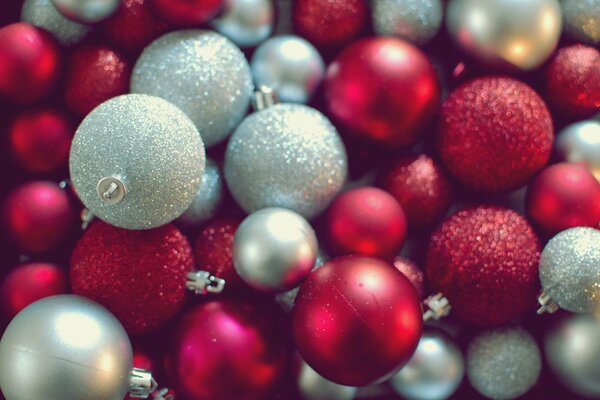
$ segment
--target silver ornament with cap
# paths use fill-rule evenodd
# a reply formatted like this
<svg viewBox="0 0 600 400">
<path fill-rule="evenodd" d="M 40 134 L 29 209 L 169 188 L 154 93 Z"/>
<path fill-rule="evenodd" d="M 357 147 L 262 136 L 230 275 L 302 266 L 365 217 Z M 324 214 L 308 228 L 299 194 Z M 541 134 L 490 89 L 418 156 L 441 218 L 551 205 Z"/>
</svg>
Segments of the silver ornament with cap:
<svg viewBox="0 0 600 400">
<path fill-rule="evenodd" d="M 91 31 L 91 27 L 71 20 L 67 18 L 58 11 L 51 0 L 25 0 L 22 7 L 21 14 L 21 20 L 46 30 L 54 36 L 61 45 L 68 46 L 81 42 L 87 35 Z"/>
<path fill-rule="evenodd" d="M 371 4 L 373 12 L 372 17 L 374 30 L 378 35 L 389 36 L 396 36 L 407 40 L 418 45 L 423 45 L 429 42 L 437 33 L 440 27 L 442 21 L 444 8 L 441 0 L 373 0 Z"/>
<path fill-rule="evenodd" d="M 81 23 L 90 24 L 99 22 L 109 17 L 117 10 L 120 5 L 122 0 L 52 0 L 53 3 L 57 10 L 66 17 L 74 21 Z"/>
<path fill-rule="evenodd" d="M 583 162 L 599 181 L 600 179 L 600 122 L 593 120 L 586 120 L 571 124 L 566 127 L 557 135 L 555 147 L 556 151 L 561 159 L 568 162 Z"/>
<path fill-rule="evenodd" d="M 190 205 L 186 210 L 176 221 L 178 225 L 185 227 L 194 227 L 198 226 L 214 217 L 217 213 L 221 204 L 224 192 L 223 187 L 223 178 L 218 166 L 214 161 L 207 159 L 204 172 L 201 183 L 194 199 Z"/>
<path fill-rule="evenodd" d="M 211 21 L 211 26 L 218 32 L 227 37 L 237 45 L 243 48 L 256 46 L 270 35 L 273 29 L 275 20 L 275 10 L 272 0 L 224 0 L 221 13 Z"/>
</svg>

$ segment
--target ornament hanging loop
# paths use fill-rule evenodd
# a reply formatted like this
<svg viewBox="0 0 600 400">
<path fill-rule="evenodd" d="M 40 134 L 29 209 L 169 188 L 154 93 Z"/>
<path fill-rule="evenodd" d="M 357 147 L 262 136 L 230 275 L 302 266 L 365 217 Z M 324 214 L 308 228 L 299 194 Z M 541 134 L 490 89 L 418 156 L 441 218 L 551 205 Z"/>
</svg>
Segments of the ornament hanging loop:
<svg viewBox="0 0 600 400">
<path fill-rule="evenodd" d="M 157 391 L 156 391 L 153 397 L 153 400 L 175 400 L 175 399 L 174 395 L 169 393 L 169 389 L 167 388 L 163 388 Z"/>
<path fill-rule="evenodd" d="M 104 202 L 108 204 L 117 204 L 121 202 L 125 196 L 126 192 L 126 188 L 122 180 L 117 177 L 112 176 L 102 178 L 98 183 L 96 189 L 97 193 Z"/>
<path fill-rule="evenodd" d="M 539 315 L 546 313 L 551 314 L 559 310 L 559 306 L 546 292 L 542 291 L 538 297 L 538 301 L 540 305 L 536 313 Z"/>
<path fill-rule="evenodd" d="M 193 291 L 197 294 L 209 294 L 207 293 L 216 294 L 221 293 L 225 287 L 226 281 L 223 279 L 212 275 L 206 271 L 192 271 L 187 274 L 186 288 Z"/>
<path fill-rule="evenodd" d="M 436 320 L 436 321 L 448 315 L 451 309 L 451 305 L 446 297 L 444 297 L 442 293 L 438 293 L 431 296 L 424 300 L 423 304 L 427 309 L 422 316 L 424 321 Z"/>
<path fill-rule="evenodd" d="M 133 368 L 130 378 L 130 388 L 129 393 L 130 397 L 134 398 L 138 398 L 147 399 L 151 393 L 153 393 L 158 387 L 157 383 L 152 376 L 151 372 L 146 370 L 137 368 Z"/>
<path fill-rule="evenodd" d="M 276 94 L 271 88 L 265 85 L 261 85 L 259 89 L 255 92 L 254 97 L 253 106 L 256 111 L 260 111 L 266 109 L 266 108 L 274 105 L 278 102 Z"/>
</svg>

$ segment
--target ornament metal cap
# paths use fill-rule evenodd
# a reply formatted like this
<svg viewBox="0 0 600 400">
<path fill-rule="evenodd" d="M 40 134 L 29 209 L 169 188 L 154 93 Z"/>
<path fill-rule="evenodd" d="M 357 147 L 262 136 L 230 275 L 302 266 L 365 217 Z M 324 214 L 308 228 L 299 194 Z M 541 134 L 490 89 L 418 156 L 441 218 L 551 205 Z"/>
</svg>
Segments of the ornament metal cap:
<svg viewBox="0 0 600 400">
<path fill-rule="evenodd" d="M 188 273 L 186 283 L 186 288 L 189 290 L 194 291 L 195 294 L 209 294 L 207 293 L 216 294 L 221 293 L 224 289 L 226 282 L 224 279 L 211 275 L 208 271 L 192 271 Z"/>
<path fill-rule="evenodd" d="M 546 292 L 542 291 L 538 297 L 538 301 L 540 305 L 539 309 L 537 310 L 537 314 L 540 315 L 546 313 L 551 314 L 559 310 L 559 306 Z"/>
<path fill-rule="evenodd" d="M 278 103 L 277 95 L 274 90 L 269 87 L 265 85 L 261 85 L 259 89 L 255 91 L 253 105 L 255 111 L 260 111 L 267 108 L 272 106 Z"/>
<path fill-rule="evenodd" d="M 124 198 L 126 193 L 126 189 L 125 185 L 121 179 L 114 176 L 102 178 L 98 183 L 96 189 L 98 194 L 102 200 L 108 204 L 117 204 L 121 202 Z"/>
<path fill-rule="evenodd" d="M 423 315 L 423 321 L 435 320 L 437 321 L 444 317 L 448 315 L 451 309 L 451 306 L 448 299 L 441 293 L 439 293 L 430 296 L 423 301 L 423 305 L 427 308 Z"/>
<path fill-rule="evenodd" d="M 151 372 L 146 370 L 137 368 L 133 368 L 130 378 L 130 383 L 129 396 L 133 398 L 140 398 L 147 399 L 151 393 L 153 393 L 158 387 L 157 383 L 152 376 Z"/>
</svg>

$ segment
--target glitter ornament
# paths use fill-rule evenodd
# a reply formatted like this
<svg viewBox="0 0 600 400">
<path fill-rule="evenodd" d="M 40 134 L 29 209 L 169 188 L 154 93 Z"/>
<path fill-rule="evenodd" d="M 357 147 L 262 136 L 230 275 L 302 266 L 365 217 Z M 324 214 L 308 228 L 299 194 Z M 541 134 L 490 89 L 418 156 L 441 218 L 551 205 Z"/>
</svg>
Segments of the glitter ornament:
<svg viewBox="0 0 600 400">
<path fill-rule="evenodd" d="M 562 0 L 561 3 L 562 14 L 564 18 L 564 28 L 567 35 L 574 40 L 587 43 L 596 46 L 600 44 L 600 0 Z"/>
<path fill-rule="evenodd" d="M 345 148 L 335 128 L 328 119 L 315 109 L 303 105 L 291 104 L 278 104 L 252 114 L 245 119 L 237 128 L 229 141 L 225 157 L 224 173 L 227 184 L 234 198 L 243 209 L 250 212 L 266 207 L 283 207 L 297 212 L 306 218 L 312 218 L 325 209 L 341 189 L 347 177 L 347 158 Z"/>
<path fill-rule="evenodd" d="M 426 287 L 424 279 L 424 274 L 415 263 L 403 257 L 396 257 L 393 264 L 395 268 L 403 274 L 411 283 L 417 292 L 419 298 L 423 299 L 426 295 Z"/>
<path fill-rule="evenodd" d="M 515 189 L 523 185 L 549 161 L 553 140 L 553 123 L 549 112 L 543 101 L 530 87 L 519 81 L 506 77 L 483 77 L 471 81 L 454 90 L 444 103 L 441 110 L 441 124 L 436 140 L 437 149 L 444 164 L 452 174 L 471 190 L 486 193 L 501 193 Z"/>
<path fill-rule="evenodd" d="M 91 24 L 99 22 L 105 19 L 114 13 L 120 5 L 121 0 L 51 0 L 58 11 L 65 16 L 74 21 L 87 24 Z"/>
<path fill-rule="evenodd" d="M 136 93 L 144 93 L 164 98 L 177 106 L 189 116 L 196 125 L 206 146 L 211 146 L 224 140 L 243 118 L 247 111 L 252 93 L 252 77 L 248 63 L 244 55 L 236 46 L 223 36 L 212 31 L 194 30 L 184 30 L 169 33 L 152 42 L 143 52 L 136 62 L 131 79 L 131 92 Z"/>
<path fill-rule="evenodd" d="M 211 26 L 218 32 L 227 37 L 237 45 L 244 48 L 257 46 L 270 35 L 273 29 L 275 20 L 275 8 L 272 0 L 223 0 L 223 8 L 217 17 L 211 21 Z"/>
<path fill-rule="evenodd" d="M 79 127 L 72 142 L 70 157 L 70 171 L 75 190 L 82 201 L 93 214 L 114 225 L 128 229 L 148 229 L 163 225 L 180 216 L 189 206 L 197 193 L 204 170 L 205 158 L 202 140 L 191 120 L 180 110 L 169 102 L 156 97 L 144 95 L 124 95 L 112 99 L 102 104 L 86 117 Z"/>
<path fill-rule="evenodd" d="M 62 15 L 55 7 L 51 0 L 25 0 L 21 12 L 21 21 L 29 23 L 50 32 L 62 46 L 69 46 L 81 42 L 91 31 L 90 27 L 73 21 Z"/>
<path fill-rule="evenodd" d="M 198 26 L 208 21 L 217 15 L 222 8 L 224 0 L 152 0 L 152 4 L 157 15 L 173 25 L 184 27 L 189 27 Z"/>
<path fill-rule="evenodd" d="M 443 6 L 441 0 L 374 0 L 371 5 L 373 14 L 372 16 L 374 29 L 378 35 L 387 36 L 397 36 L 419 45 L 423 45 L 430 41 L 437 33 L 441 25 L 443 14 Z"/>
<path fill-rule="evenodd" d="M 217 165 L 211 160 L 206 160 L 205 169 L 200 186 L 193 201 L 187 209 L 176 221 L 179 225 L 186 227 L 191 227 L 198 226 L 212 218 L 216 215 L 221 204 L 223 196 L 223 179 Z"/>
<path fill-rule="evenodd" d="M 564 161 L 583 163 L 598 180 L 600 180 L 600 122 L 593 120 L 585 120 L 569 125 L 563 129 L 557 137 L 555 148 L 560 159 Z"/>
<path fill-rule="evenodd" d="M 304 361 L 300 360 L 299 370 L 297 380 L 298 389 L 303 400 L 353 400 L 356 396 L 357 392 L 357 388 L 349 386 L 340 385 L 330 381 L 320 375 L 315 371 Z"/>
</svg>

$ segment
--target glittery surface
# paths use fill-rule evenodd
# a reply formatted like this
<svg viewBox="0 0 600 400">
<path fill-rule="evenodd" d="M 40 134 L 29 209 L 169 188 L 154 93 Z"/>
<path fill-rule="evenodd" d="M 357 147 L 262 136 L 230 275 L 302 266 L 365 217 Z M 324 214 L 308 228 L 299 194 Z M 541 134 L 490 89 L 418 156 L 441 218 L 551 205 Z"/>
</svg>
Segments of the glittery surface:
<svg viewBox="0 0 600 400">
<path fill-rule="evenodd" d="M 517 327 L 505 327 L 485 332 L 473 339 L 469 345 L 467 353 L 467 374 L 470 382 L 476 390 L 486 397 L 500 400 L 516 398 L 527 392 L 537 381 L 541 370 L 541 354 L 535 339 L 524 329 Z"/>
<path fill-rule="evenodd" d="M 387 36 L 398 36 L 406 39 L 416 44 L 424 45 L 435 36 L 440 27 L 443 15 L 443 6 L 441 0 L 374 0 L 371 5 L 373 14 L 373 23 L 376 34 Z"/>
<path fill-rule="evenodd" d="M 250 68 L 244 54 L 230 41 L 223 36 L 214 32 L 198 30 L 183 30 L 166 34 L 153 42 L 143 51 L 134 68 L 131 81 L 131 92 L 142 93 L 158 96 L 170 101 L 184 111 L 196 125 L 206 145 L 211 146 L 225 139 L 246 114 L 249 106 L 253 88 Z"/>
<path fill-rule="evenodd" d="M 595 45 L 600 44 L 600 0 L 561 0 L 561 7 L 564 20 L 564 29 L 567 35 L 573 39 Z"/>
<path fill-rule="evenodd" d="M 27 22 L 44 29 L 50 32 L 62 45 L 67 46 L 77 43 L 84 39 L 87 34 L 91 31 L 91 27 L 72 21 L 60 14 L 50 0 L 25 0 L 21 14 L 21 20 Z"/>
<path fill-rule="evenodd" d="M 129 333 L 136 334 L 150 331 L 159 327 L 172 317 L 183 305 L 186 290 L 185 285 L 186 275 L 193 267 L 192 250 L 186 238 L 171 224 L 153 230 L 139 231 L 123 230 L 98 221 L 90 226 L 77 244 L 72 254 L 70 275 L 73 292 L 96 301 L 108 308 L 123 324 Z"/>
<path fill-rule="evenodd" d="M 574 312 L 586 313 L 597 312 L 600 305 L 600 231 L 592 228 L 582 227 L 577 227 L 560 232 L 549 241 L 542 252 L 539 275 L 543 290 L 562 308 Z"/>
<path fill-rule="evenodd" d="M 192 203 L 182 215 L 175 221 L 183 226 L 197 226 L 207 221 L 215 216 L 219 209 L 223 196 L 223 180 L 218 166 L 211 160 L 206 160 L 205 169 L 200 186 Z"/>
<path fill-rule="evenodd" d="M 424 274 L 415 263 L 410 260 L 403 257 L 397 257 L 393 263 L 394 267 L 402 273 L 411 283 L 417 292 L 421 299 L 425 298 L 426 294 L 426 285 L 424 279 Z"/>
<path fill-rule="evenodd" d="M 162 99 L 144 95 L 123 95 L 105 102 L 86 117 L 77 130 L 71 146 L 70 159 L 70 173 L 76 191 L 80 199 L 93 214 L 114 225 L 129 229 L 149 229 L 168 223 L 182 214 L 189 206 L 197 193 L 204 170 L 205 159 L 203 143 L 192 122 L 179 109 Z M 97 193 L 96 187 L 101 178 L 119 176 L 124 183 L 127 191 L 123 200 L 117 204 L 106 204 Z"/>
<path fill-rule="evenodd" d="M 547 108 L 541 98 L 526 84 L 507 77 L 482 77 L 465 84 L 454 90 L 442 106 L 440 127 L 436 142 L 437 149 L 445 166 L 464 184 L 472 190 L 488 193 L 496 193 L 509 191 L 524 185 L 539 170 L 547 163 L 551 153 L 553 138 L 553 123 Z"/>
<path fill-rule="evenodd" d="M 344 146 L 335 128 L 326 117 L 316 110 L 303 105 L 285 104 L 278 104 L 248 116 L 234 132 L 227 148 L 224 171 L 227 184 L 238 204 L 248 212 L 271 206 L 278 206 L 293 210 L 308 218 L 314 217 L 325 209 L 344 184 L 347 174 L 347 158 Z"/>
<path fill-rule="evenodd" d="M 494 326 L 510 321 L 534 306 L 539 289 L 538 276 L 538 269 L 541 245 L 537 236 L 524 217 L 511 210 L 494 206 L 482 206 L 459 211 L 446 220 L 432 235 L 427 255 L 426 266 L 426 276 L 433 293 L 442 292 L 449 300 L 452 307 L 452 313 L 466 322 L 480 326 Z"/>
</svg>

